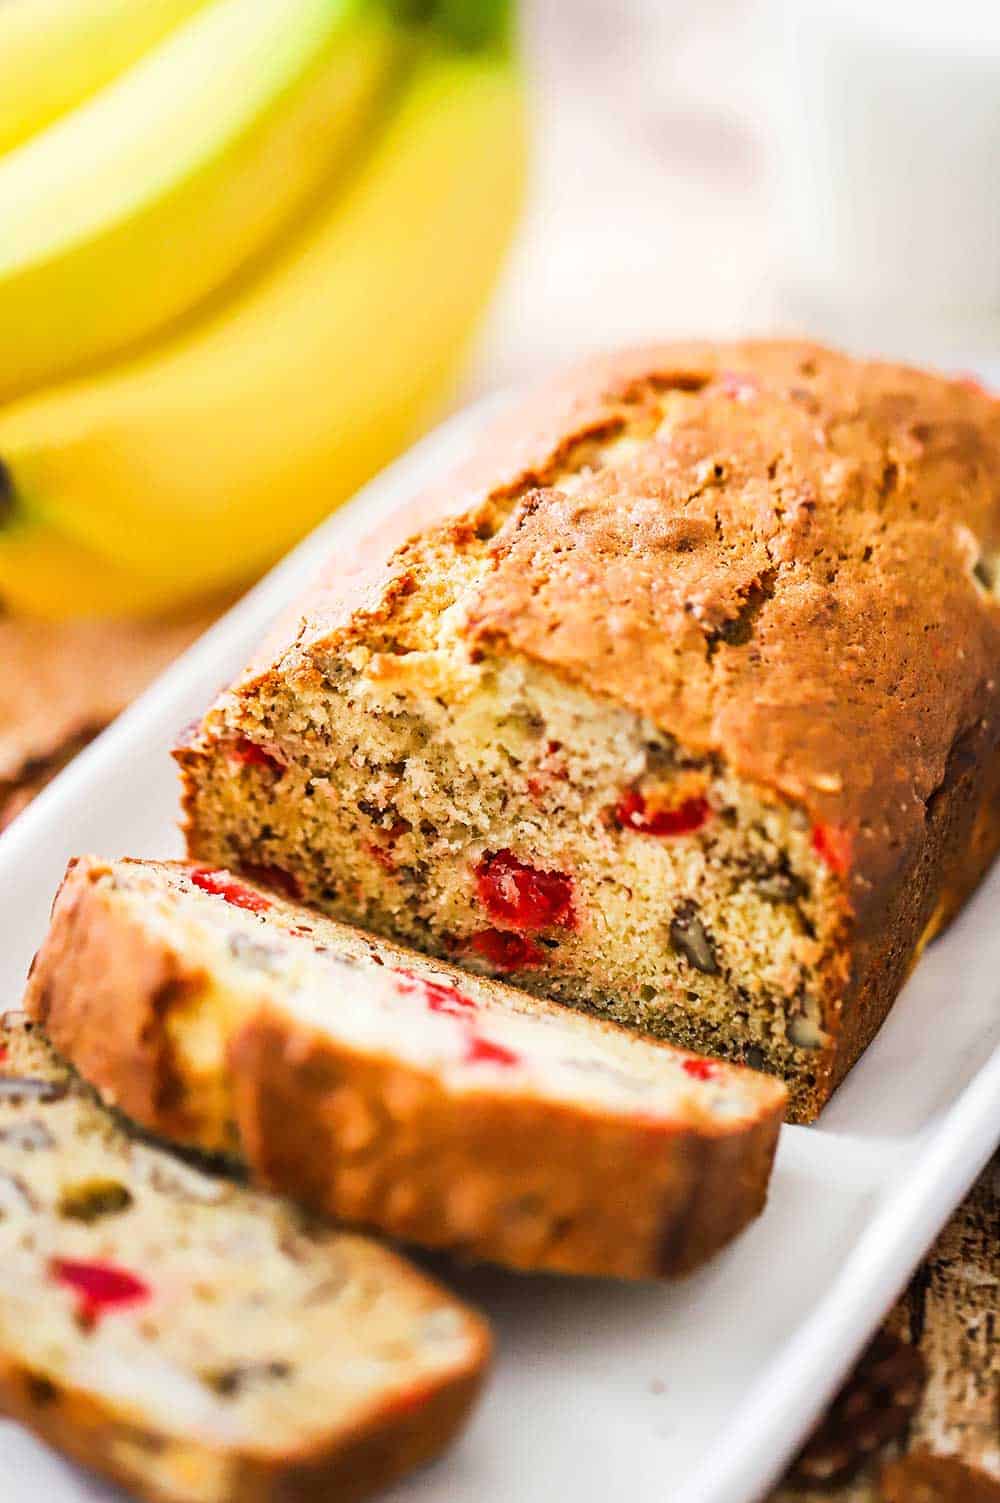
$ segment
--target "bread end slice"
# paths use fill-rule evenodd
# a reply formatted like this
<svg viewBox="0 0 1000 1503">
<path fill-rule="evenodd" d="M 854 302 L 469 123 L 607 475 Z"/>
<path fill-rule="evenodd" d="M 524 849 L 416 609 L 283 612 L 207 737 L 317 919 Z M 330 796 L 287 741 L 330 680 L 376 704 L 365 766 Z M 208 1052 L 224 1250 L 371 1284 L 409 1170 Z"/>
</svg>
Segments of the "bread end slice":
<svg viewBox="0 0 1000 1503">
<path fill-rule="evenodd" d="M 477 1392 L 489 1355 L 490 1337 L 482 1320 L 398 1256 L 366 1238 L 313 1223 L 290 1206 L 195 1168 L 132 1137 L 54 1055 L 38 1030 L 20 1015 L 7 1014 L 0 1027 L 0 1409 L 78 1462 L 156 1503 L 293 1503 L 321 1498 L 359 1499 L 440 1452 L 458 1430 Z"/>
</svg>

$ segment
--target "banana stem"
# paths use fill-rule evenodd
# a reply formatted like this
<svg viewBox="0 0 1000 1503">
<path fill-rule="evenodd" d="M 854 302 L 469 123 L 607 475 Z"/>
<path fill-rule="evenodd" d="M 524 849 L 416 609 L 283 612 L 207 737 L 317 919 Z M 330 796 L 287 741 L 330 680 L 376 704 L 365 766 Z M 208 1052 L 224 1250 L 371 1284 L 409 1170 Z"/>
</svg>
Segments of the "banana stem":
<svg viewBox="0 0 1000 1503">
<path fill-rule="evenodd" d="M 14 520 L 15 514 L 16 499 L 13 478 L 9 469 L 0 458 L 0 530 L 9 525 Z"/>
<path fill-rule="evenodd" d="M 452 46 L 464 51 L 485 50 L 491 48 L 507 51 L 513 41 L 515 0 L 384 0 L 394 20 L 403 24 L 426 27 Z"/>
</svg>

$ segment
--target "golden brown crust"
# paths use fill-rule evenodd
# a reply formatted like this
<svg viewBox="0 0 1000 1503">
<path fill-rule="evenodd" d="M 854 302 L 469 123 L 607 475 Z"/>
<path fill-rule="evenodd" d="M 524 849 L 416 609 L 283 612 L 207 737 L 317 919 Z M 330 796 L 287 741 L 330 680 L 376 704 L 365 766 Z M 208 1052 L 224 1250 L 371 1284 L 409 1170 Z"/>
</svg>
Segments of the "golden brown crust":
<svg viewBox="0 0 1000 1503">
<path fill-rule="evenodd" d="M 323 1036 L 263 1011 L 238 1033 L 229 1054 L 240 1140 L 255 1178 L 323 1213 L 380 1227 L 395 1237 L 517 1267 L 646 1279 L 686 1272 L 710 1256 L 762 1210 L 782 1113 L 780 1097 L 758 1121 L 729 1129 L 628 1121 L 551 1102 L 480 1095 L 463 1102 L 449 1097 L 435 1078 L 389 1059 L 361 1060 Z M 354 1130 L 362 1141 L 361 1152 L 344 1153 Z"/>
<path fill-rule="evenodd" d="M 842 879 L 843 926 L 826 968 L 824 1027 L 834 1036 L 794 1114 L 811 1119 L 878 1029 L 928 934 L 966 897 L 1000 845 L 996 759 L 1000 733 L 1000 569 L 1000 403 L 971 383 L 845 356 L 801 341 L 649 347 L 591 361 L 508 417 L 459 476 L 395 514 L 347 568 L 340 559 L 234 689 L 246 695 L 306 666 L 310 650 L 337 651 L 394 627 L 414 557 L 475 530 L 495 531 L 490 568 L 469 602 L 464 632 L 473 650 L 536 660 L 593 693 L 648 717 L 689 749 L 713 753 L 750 786 L 802 808 L 816 829 L 832 829 L 851 862 Z M 559 465 L 581 440 L 625 426 L 647 438 L 630 459 L 576 477 L 571 494 L 558 489 Z M 197 745 L 181 755 L 192 815 L 199 754 Z M 972 759 L 957 778 L 954 760 L 972 747 Z M 668 426 L 655 437 L 651 427 L 665 409 Z M 402 547 L 420 527 L 431 529 L 423 540 Z"/>
<path fill-rule="evenodd" d="M 356 1503 L 434 1459 L 451 1443 L 464 1424 L 482 1386 L 491 1348 L 486 1324 L 480 1324 L 480 1349 L 468 1370 L 443 1383 L 387 1401 L 339 1441 L 335 1449 L 316 1448 L 314 1454 L 279 1464 L 259 1462 L 249 1467 L 233 1495 L 234 1503 L 330 1503 Z"/>
<path fill-rule="evenodd" d="M 124 914 L 100 880 L 109 868 L 92 857 L 73 863 L 54 906 L 52 927 L 33 968 L 24 1007 L 87 1080 L 143 1127 L 188 1146 L 239 1153 L 255 1180 L 326 1215 L 378 1227 L 396 1237 L 514 1266 L 634 1278 L 680 1274 L 705 1260 L 762 1210 L 786 1097 L 779 1083 L 761 1079 L 757 1117 L 728 1126 L 708 1117 L 680 1123 L 496 1094 L 454 1095 L 436 1075 L 391 1057 L 359 1053 L 277 1011 L 264 993 L 228 1036 L 222 1086 L 207 1113 L 170 1049 L 170 1009 L 200 983 L 181 953 Z"/>
<path fill-rule="evenodd" d="M 71 1039 L 74 1045 L 74 1062 L 88 1080 L 104 1083 L 103 1096 L 135 1120 L 146 1123 L 154 1119 L 166 1133 L 185 1134 L 193 1129 L 163 1023 L 172 1005 L 198 989 L 203 978 L 186 966 L 181 956 L 136 926 L 122 926 L 94 884 L 108 868 L 94 860 L 71 861 L 53 905 L 51 926 L 43 946 L 31 965 L 24 1007 L 45 1029 L 57 1050 L 69 1057 Z"/>
<path fill-rule="evenodd" d="M 715 361 L 686 369 L 682 379 L 706 382 L 661 441 L 650 443 L 610 477 L 597 470 L 569 498 L 552 489 L 530 492 L 494 541 L 494 565 L 472 607 L 472 641 L 535 659 L 651 719 L 687 747 L 720 754 L 737 775 L 803 806 L 813 819 L 848 831 L 854 844 L 851 901 L 863 912 L 921 841 L 926 803 L 940 785 L 954 740 L 984 719 L 1000 721 L 996 665 L 1000 651 L 1000 604 L 986 599 L 972 569 L 1000 543 L 1000 405 L 962 385 L 897 367 L 864 364 L 809 347 L 770 345 L 718 352 L 740 379 L 754 382 L 746 398 L 734 398 Z M 678 378 L 662 358 L 647 367 L 644 380 L 658 389 Z M 742 617 L 750 637 L 731 643 L 717 633 Z"/>
<path fill-rule="evenodd" d="M 882 1503 L 1000 1503 L 1000 1481 L 982 1471 L 965 1465 L 958 1458 L 932 1455 L 924 1450 L 884 1464 L 879 1477 L 879 1497 Z"/>
<path fill-rule="evenodd" d="M 928 802 L 923 841 L 914 851 L 885 902 L 880 923 L 858 933 L 850 952 L 851 973 L 839 1006 L 839 1027 L 834 1030 L 827 1091 L 817 1090 L 816 1111 L 876 1035 L 925 946 L 944 929 L 972 893 L 1000 850 L 1000 728 L 983 723 L 970 735 L 957 740 L 940 786 Z"/>
<path fill-rule="evenodd" d="M 276 668 L 291 650 L 362 639 L 367 621 L 392 618 L 390 583 L 407 565 L 395 551 L 422 527 L 464 527 L 491 498 L 520 494 L 522 501 L 494 541 L 495 564 L 472 608 L 471 639 L 538 660 L 658 723 L 690 748 L 717 751 L 747 782 L 769 788 L 856 836 L 854 897 L 861 905 L 870 884 L 898 868 L 957 739 L 984 716 L 1000 721 L 993 670 L 1000 650 L 1000 607 L 975 584 L 973 566 L 1000 547 L 1000 403 L 970 386 L 899 366 L 861 362 L 810 344 L 761 343 L 653 347 L 589 362 L 506 419 L 464 470 L 387 519 L 350 561 L 336 560 L 238 686 Z M 662 439 L 645 446 L 611 489 L 598 469 L 569 499 L 545 482 L 581 438 L 633 421 L 648 395 L 677 389 L 692 402 Z M 706 639 L 750 606 L 754 637 L 737 645 Z M 733 381 L 749 383 L 746 396 L 733 396 Z"/>
<path fill-rule="evenodd" d="M 332 558 L 306 593 L 273 627 L 229 692 L 242 693 L 299 659 L 310 647 L 360 639 L 368 622 L 386 620 L 391 614 L 391 585 L 406 569 L 398 552 L 425 530 L 455 526 L 459 531 L 493 499 L 515 496 L 544 483 L 559 469 L 563 459 L 581 440 L 613 431 L 628 410 L 634 384 L 660 352 L 672 370 L 711 358 L 712 346 L 695 343 L 686 346 L 646 347 L 605 356 L 597 356 L 540 385 L 525 401 L 493 423 L 467 462 L 387 516 L 361 540 L 349 556 Z M 177 749 L 183 766 L 183 746 Z"/>
<path fill-rule="evenodd" d="M 0 1410 L 83 1467 L 123 1486 L 150 1503 L 327 1503 L 355 1503 L 437 1456 L 457 1435 L 478 1395 L 491 1352 L 487 1326 L 467 1314 L 468 1323 L 478 1340 L 465 1368 L 440 1381 L 378 1402 L 347 1431 L 295 1454 L 268 1453 L 265 1443 L 258 1453 L 215 1450 L 207 1441 L 186 1441 L 146 1425 L 85 1390 L 58 1385 L 0 1352 Z M 422 1275 L 412 1269 L 413 1280 L 423 1282 Z"/>
<path fill-rule="evenodd" d="M 41 1376 L 5 1356 L 0 1356 L 0 1411 L 27 1428 L 81 1466 L 130 1488 L 138 1495 L 162 1503 L 177 1503 L 179 1491 L 150 1486 L 147 1474 L 118 1449 L 120 1440 L 132 1445 L 132 1458 L 143 1449 L 159 1453 L 159 1465 L 165 1473 L 175 1472 L 179 1482 L 186 1472 L 189 1476 L 201 1466 L 199 1455 L 180 1444 L 148 1432 L 141 1433 L 88 1392 L 65 1387 L 56 1389 L 49 1378 Z M 215 1496 L 202 1492 L 202 1497 L 215 1503 Z M 163 1452 L 171 1444 L 174 1450 L 164 1459 Z"/>
</svg>

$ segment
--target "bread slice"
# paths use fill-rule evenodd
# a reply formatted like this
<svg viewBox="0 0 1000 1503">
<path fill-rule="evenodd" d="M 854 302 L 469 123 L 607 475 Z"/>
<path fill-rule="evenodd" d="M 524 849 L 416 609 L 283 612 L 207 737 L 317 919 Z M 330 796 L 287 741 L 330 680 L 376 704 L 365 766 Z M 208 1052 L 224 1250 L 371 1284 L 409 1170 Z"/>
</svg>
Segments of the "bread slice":
<svg viewBox="0 0 1000 1503">
<path fill-rule="evenodd" d="M 54 907 L 52 928 L 35 962 L 25 1005 L 88 1080 L 137 1122 L 170 1140 L 244 1160 L 257 1180 L 327 1214 L 380 1228 L 393 1236 L 519 1267 L 637 1278 L 676 1274 L 695 1266 L 732 1237 L 762 1207 L 786 1092 L 779 1082 L 735 1067 L 711 1063 L 482 978 L 468 976 L 335 923 L 221 871 L 166 864 L 85 858 L 72 864 Z"/>
<path fill-rule="evenodd" d="M 222 867 L 277 867 L 305 900 L 339 917 L 697 1050 L 762 1067 L 790 1083 L 792 1118 L 810 1120 L 880 1025 L 922 947 L 972 890 L 1000 843 L 1000 403 L 970 384 L 792 342 L 652 347 L 595 361 L 538 395 L 481 448 L 469 469 L 398 513 L 355 560 L 340 558 L 182 749 L 190 856 Z"/>
<path fill-rule="evenodd" d="M 0 1022 L 0 1408 L 82 1464 L 156 1503 L 292 1503 L 297 1500 L 353 1501 L 435 1455 L 455 1433 L 470 1409 L 488 1356 L 489 1338 L 481 1320 L 407 1262 L 368 1239 L 316 1225 L 287 1205 L 199 1170 L 132 1137 L 55 1056 L 37 1028 L 17 1013 Z"/>
</svg>

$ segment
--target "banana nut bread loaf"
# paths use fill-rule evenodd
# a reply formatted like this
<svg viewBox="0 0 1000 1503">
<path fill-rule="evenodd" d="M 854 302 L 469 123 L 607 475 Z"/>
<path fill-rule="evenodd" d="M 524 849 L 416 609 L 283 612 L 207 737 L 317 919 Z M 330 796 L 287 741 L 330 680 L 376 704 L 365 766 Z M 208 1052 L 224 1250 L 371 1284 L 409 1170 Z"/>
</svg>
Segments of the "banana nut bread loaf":
<svg viewBox="0 0 1000 1503">
<path fill-rule="evenodd" d="M 436 1454 L 459 1428 L 476 1393 L 490 1347 L 484 1323 L 426 1276 L 371 1240 L 312 1224 L 291 1207 L 193 1167 L 130 1136 L 55 1056 L 38 1031 L 20 1015 L 7 1014 L 0 1024 L 0 1408 L 73 1458 L 156 1503 L 292 1503 L 297 1499 L 349 1503 Z"/>
<path fill-rule="evenodd" d="M 33 966 L 25 1006 L 101 1095 L 147 1128 L 182 1145 L 241 1158 L 259 1181 L 340 1219 L 375 1226 L 397 1237 L 519 1267 L 635 1278 L 682 1273 L 706 1259 L 762 1208 L 785 1098 L 781 1083 L 740 1068 L 699 1058 L 486 979 L 470 976 L 333 922 L 219 870 L 163 863 L 82 859 L 72 863 L 54 907 L 52 928 Z"/>
<path fill-rule="evenodd" d="M 705 1052 L 762 1066 L 790 1083 L 793 1118 L 810 1120 L 879 1027 L 922 946 L 973 889 L 1000 843 L 1000 403 L 967 380 L 952 380 L 791 342 L 658 347 L 593 362 L 537 398 L 457 478 L 390 520 L 353 568 L 342 559 L 181 749 L 190 853 L 199 860 L 266 873 L 329 912 Z"/>
</svg>

